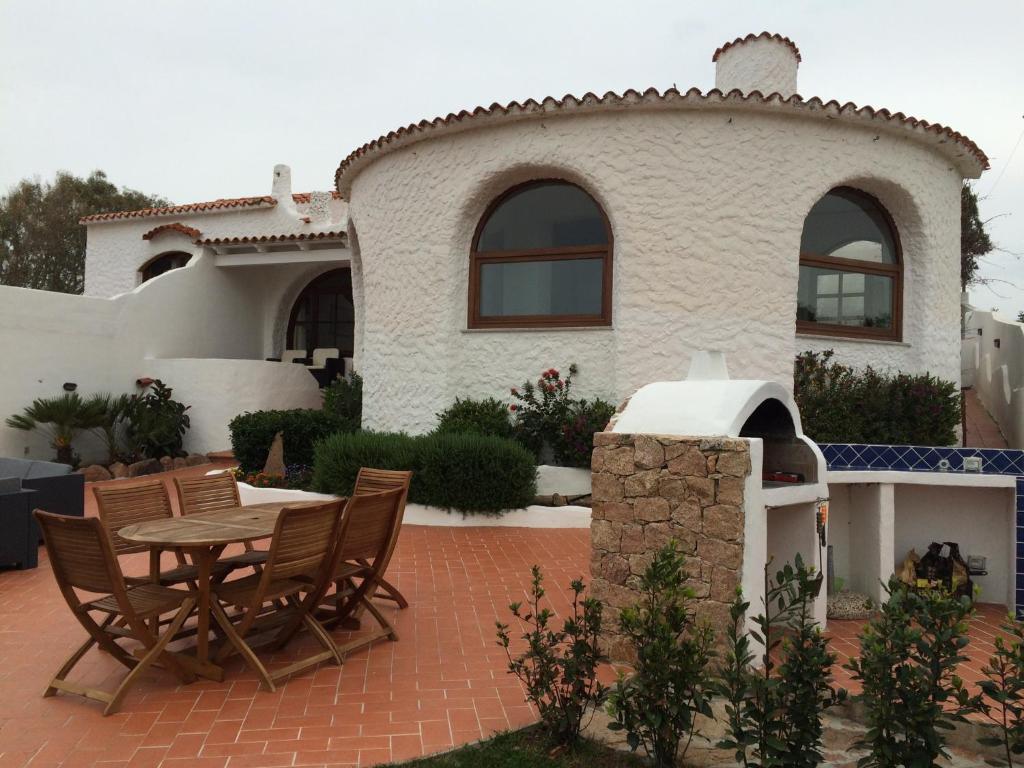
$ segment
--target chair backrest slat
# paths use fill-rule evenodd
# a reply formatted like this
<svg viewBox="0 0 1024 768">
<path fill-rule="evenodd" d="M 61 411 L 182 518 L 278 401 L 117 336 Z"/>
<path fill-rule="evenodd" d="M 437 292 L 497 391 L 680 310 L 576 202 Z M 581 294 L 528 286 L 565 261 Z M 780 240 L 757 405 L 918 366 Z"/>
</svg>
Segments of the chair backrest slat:
<svg viewBox="0 0 1024 768">
<path fill-rule="evenodd" d="M 343 501 L 332 501 L 316 507 L 284 508 L 278 519 L 264 571 L 264 580 L 268 582 L 273 579 L 317 575 L 333 548 Z"/>
<path fill-rule="evenodd" d="M 132 524 L 173 517 L 173 512 L 167 488 L 162 479 L 126 486 L 93 486 L 100 518 L 110 535 L 114 550 L 117 555 L 148 551 L 149 545 L 126 541 L 119 536 L 117 531 L 124 527 Z"/>
<path fill-rule="evenodd" d="M 402 488 L 407 495 L 413 472 L 409 471 L 400 471 L 361 467 L 358 474 L 353 495 L 364 495 Z"/>
<path fill-rule="evenodd" d="M 174 478 L 182 515 L 217 511 L 242 506 L 236 480 L 230 472 L 224 472 L 219 474 L 193 478 Z"/>
<path fill-rule="evenodd" d="M 110 540 L 100 520 L 93 518 L 81 518 L 47 513 L 36 509 L 35 515 L 41 529 L 50 562 L 58 583 L 63 589 L 65 585 L 88 592 L 111 594 L 123 590 L 123 579 L 117 566 Z"/>
<path fill-rule="evenodd" d="M 401 505 L 404 495 L 404 488 L 398 487 L 383 492 L 353 496 L 347 505 L 341 530 L 339 534 L 340 560 L 369 560 L 374 561 L 385 556 L 395 535 L 395 530 L 400 520 Z"/>
</svg>

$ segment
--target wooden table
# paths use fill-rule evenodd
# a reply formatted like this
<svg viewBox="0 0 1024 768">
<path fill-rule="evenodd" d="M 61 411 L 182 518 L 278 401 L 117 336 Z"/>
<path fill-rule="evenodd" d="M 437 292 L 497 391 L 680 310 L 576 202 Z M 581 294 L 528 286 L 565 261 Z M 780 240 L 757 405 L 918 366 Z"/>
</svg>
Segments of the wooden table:
<svg viewBox="0 0 1024 768">
<path fill-rule="evenodd" d="M 159 550 L 173 550 L 190 555 L 198 570 L 196 586 L 198 592 L 197 619 L 196 673 L 218 681 L 223 679 L 223 669 L 209 658 L 210 607 L 213 564 L 229 544 L 254 541 L 272 536 L 281 510 L 296 507 L 315 506 L 323 502 L 270 502 L 134 524 L 122 528 L 117 533 L 125 540 L 148 545 L 157 553 L 151 560 L 159 571 Z"/>
</svg>

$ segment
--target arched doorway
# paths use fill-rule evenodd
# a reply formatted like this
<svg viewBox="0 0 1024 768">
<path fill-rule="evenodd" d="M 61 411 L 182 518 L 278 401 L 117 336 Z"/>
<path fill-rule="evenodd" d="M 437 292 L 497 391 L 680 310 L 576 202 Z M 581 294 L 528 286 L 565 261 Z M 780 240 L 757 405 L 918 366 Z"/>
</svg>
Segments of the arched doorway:
<svg viewBox="0 0 1024 768">
<path fill-rule="evenodd" d="M 338 348 L 340 357 L 352 357 L 354 346 L 354 331 L 355 319 L 353 299 L 351 269 L 341 268 L 324 273 L 308 284 L 296 299 L 291 312 L 287 332 L 287 349 L 305 349 L 308 353 L 317 348 Z"/>
</svg>

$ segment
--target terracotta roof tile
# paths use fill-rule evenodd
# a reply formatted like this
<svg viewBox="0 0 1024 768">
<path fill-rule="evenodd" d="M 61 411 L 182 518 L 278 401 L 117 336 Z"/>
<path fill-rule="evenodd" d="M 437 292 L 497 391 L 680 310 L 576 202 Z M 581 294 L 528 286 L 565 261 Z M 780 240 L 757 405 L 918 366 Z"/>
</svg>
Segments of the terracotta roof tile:
<svg viewBox="0 0 1024 768">
<path fill-rule="evenodd" d="M 310 233 L 298 233 L 275 235 L 260 235 L 197 239 L 195 243 L 203 245 L 233 245 L 287 242 L 345 238 L 347 234 L 344 230 Z"/>
<path fill-rule="evenodd" d="M 716 50 L 712 57 L 712 62 L 716 62 L 721 54 L 730 48 L 739 44 L 753 41 L 759 39 L 765 39 L 776 40 L 783 43 L 791 48 L 795 54 L 798 62 L 802 61 L 801 55 L 799 50 L 795 43 L 787 37 L 774 33 L 770 33 L 765 31 L 758 34 L 751 33 L 724 44 Z"/>
<path fill-rule="evenodd" d="M 671 88 L 662 93 L 653 87 L 641 92 L 630 89 L 619 95 L 611 91 L 601 96 L 589 92 L 582 97 L 567 95 L 560 99 L 548 97 L 539 102 L 531 99 L 521 103 L 514 101 L 504 105 L 498 103 L 411 124 L 381 136 L 359 147 L 342 160 L 335 174 L 335 185 L 344 198 L 347 190 L 346 179 L 362 161 L 377 152 L 385 152 L 414 143 L 438 131 L 469 129 L 476 121 L 485 126 L 500 120 L 516 120 L 604 110 L 676 108 L 681 109 L 712 108 L 746 108 L 779 110 L 787 109 L 824 119 L 838 119 L 855 124 L 869 122 L 874 124 L 891 125 L 919 135 L 926 134 L 936 138 L 934 145 L 940 147 L 951 142 L 956 147 L 945 147 L 945 153 L 956 160 L 966 157 L 979 172 L 990 167 L 986 154 L 968 137 L 945 126 L 887 110 L 830 100 L 826 102 L 817 97 L 805 99 L 795 94 L 785 98 L 778 92 L 766 95 L 756 90 L 747 94 L 735 89 L 727 93 L 715 88 L 703 94 L 697 87 L 684 92 Z"/>
<path fill-rule="evenodd" d="M 185 235 L 194 240 L 198 239 L 201 235 L 200 230 L 186 225 L 179 222 L 160 225 L 150 230 L 142 235 L 142 240 L 150 240 L 159 235 L 173 232 Z"/>
<path fill-rule="evenodd" d="M 277 204 L 273 196 L 261 196 L 234 198 L 224 198 L 211 201 L 129 211 L 119 211 L 100 213 L 83 217 L 78 222 L 82 224 L 122 219 L 169 215 L 184 213 L 199 213 L 224 209 L 251 207 L 269 207 Z M 311 192 L 292 194 L 294 202 L 298 204 L 309 204 L 311 197 Z M 332 191 L 332 199 L 341 199 L 340 193 Z"/>
</svg>

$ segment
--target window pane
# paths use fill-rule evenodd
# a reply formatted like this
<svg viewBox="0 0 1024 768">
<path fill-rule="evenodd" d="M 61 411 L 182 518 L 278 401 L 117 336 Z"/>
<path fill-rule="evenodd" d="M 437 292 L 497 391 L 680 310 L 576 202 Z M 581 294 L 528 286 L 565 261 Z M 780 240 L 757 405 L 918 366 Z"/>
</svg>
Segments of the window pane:
<svg viewBox="0 0 1024 768">
<path fill-rule="evenodd" d="M 879 206 L 869 197 L 850 190 L 834 190 L 826 195 L 813 206 L 805 221 L 801 242 L 801 255 L 829 256 L 890 264 L 896 264 L 896 250 L 894 237 L 887 220 Z"/>
<path fill-rule="evenodd" d="M 800 320 L 861 327 L 892 328 L 893 278 L 887 276 L 847 272 L 831 269 L 806 266 L 800 266 L 797 316 Z"/>
<path fill-rule="evenodd" d="M 477 251 L 520 250 L 608 244 L 603 216 L 595 201 L 584 191 L 572 185 L 561 183 L 549 183 L 529 187 L 510 196 L 492 213 L 481 233 L 477 246 Z"/>
<path fill-rule="evenodd" d="M 479 310 L 482 317 L 495 317 L 534 315 L 600 315 L 602 311 L 603 279 L 603 259 L 567 259 L 569 260 L 487 263 L 481 265 Z"/>
</svg>

